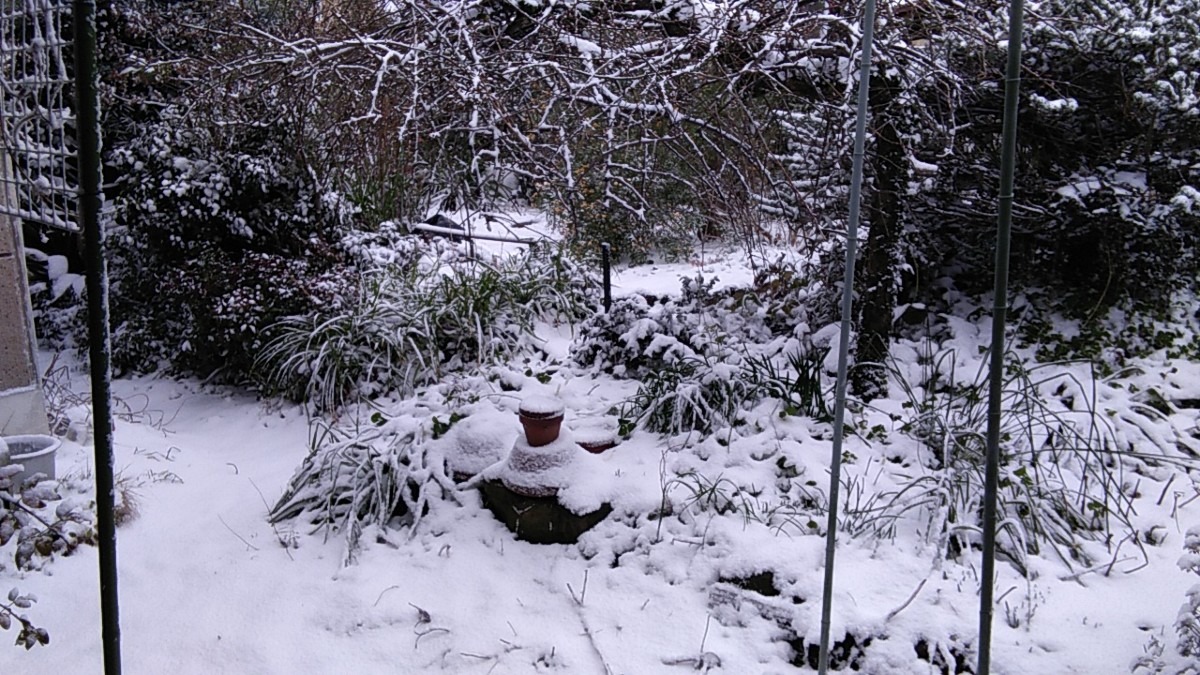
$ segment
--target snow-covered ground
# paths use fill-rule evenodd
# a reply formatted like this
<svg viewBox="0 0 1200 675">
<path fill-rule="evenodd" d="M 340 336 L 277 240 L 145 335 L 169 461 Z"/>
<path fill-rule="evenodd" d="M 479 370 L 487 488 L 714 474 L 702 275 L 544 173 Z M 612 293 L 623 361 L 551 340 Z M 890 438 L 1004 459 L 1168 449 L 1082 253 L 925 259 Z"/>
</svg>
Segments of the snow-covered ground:
<svg viewBox="0 0 1200 675">
<path fill-rule="evenodd" d="M 116 423 L 116 454 L 120 481 L 136 503 L 137 516 L 118 529 L 122 648 L 127 674 L 502 673 L 790 673 L 795 647 L 810 648 L 819 637 L 825 523 L 791 519 L 778 503 L 745 504 L 733 513 L 704 508 L 724 490 L 776 480 L 781 468 L 819 494 L 828 488 L 829 426 L 760 405 L 748 430 L 724 440 L 665 439 L 641 430 L 605 455 L 589 456 L 577 499 L 610 501 L 616 513 L 573 545 L 534 545 L 518 541 L 466 490 L 458 508 L 436 508 L 411 539 L 401 530 L 366 532 L 356 561 L 348 566 L 342 533 L 310 535 L 302 524 L 269 525 L 266 515 L 309 450 L 309 423 L 301 410 L 183 381 L 145 378 L 115 382 L 115 395 L 134 412 Z M 1069 565 L 1048 551 L 1028 559 L 1028 577 L 1002 560 L 998 567 L 993 673 L 1128 673 L 1153 636 L 1174 651 L 1174 620 L 1195 578 L 1177 568 L 1187 528 L 1200 522 L 1200 502 L 1192 475 L 1165 463 L 1156 471 L 1124 476 L 1137 493 L 1133 503 L 1138 542 L 1120 532 L 1088 549 L 1100 566 Z M 839 533 L 832 635 L 872 641 L 855 666 L 868 673 L 937 673 L 959 653 L 973 670 L 979 582 L 978 552 L 947 560 L 913 522 L 884 537 Z M 0 649 L 0 673 L 85 675 L 102 672 L 96 549 L 88 546 L 44 562 L 38 571 L 16 571 L 9 553 L 15 542 L 0 548 L 0 591 L 14 586 L 39 598 L 27 615 L 52 635 L 47 647 Z M 887 421 L 887 435 L 847 439 L 849 485 L 871 490 L 895 480 L 922 450 L 897 429 L 905 398 L 897 391 L 861 415 L 869 425 Z M 569 421 L 599 415 L 635 390 L 637 383 L 579 374 L 563 367 L 544 381 L 524 376 L 520 393 L 553 393 L 565 401 Z M 1130 416 L 1136 391 L 1156 382 L 1182 399 L 1200 399 L 1200 365 L 1146 361 L 1142 375 L 1100 392 L 1115 417 Z M 614 279 L 619 289 L 676 292 L 679 275 L 703 271 L 736 285 L 750 277 L 732 253 L 699 262 L 624 270 Z M 82 494 L 92 474 L 90 448 L 67 442 L 58 461 L 62 495 Z M 1147 436 L 1196 427 L 1196 410 L 1183 409 L 1167 420 L 1144 417 Z M 730 582 L 770 571 L 777 594 L 763 595 Z M 970 339 L 963 337 L 961 369 L 973 374 L 979 357 Z M 547 332 L 553 353 L 565 354 L 569 331 Z M 515 412 L 517 395 L 496 394 L 496 409 Z M 917 369 L 916 347 L 900 345 L 896 353 Z M 666 491 L 676 514 L 656 521 Z M 864 494 L 848 488 L 842 495 L 851 505 Z"/>
</svg>

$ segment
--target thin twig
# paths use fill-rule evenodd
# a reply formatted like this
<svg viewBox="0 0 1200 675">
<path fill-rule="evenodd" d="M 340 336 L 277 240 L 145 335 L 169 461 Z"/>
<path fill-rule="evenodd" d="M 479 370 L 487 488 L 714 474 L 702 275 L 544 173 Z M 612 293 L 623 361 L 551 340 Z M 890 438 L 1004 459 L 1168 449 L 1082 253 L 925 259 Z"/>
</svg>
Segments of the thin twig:
<svg viewBox="0 0 1200 675">
<path fill-rule="evenodd" d="M 922 589 L 928 579 L 922 579 L 908 598 L 902 605 L 888 613 L 885 619 L 885 623 L 889 622 L 902 611 L 908 607 L 915 599 Z"/>
<path fill-rule="evenodd" d="M 259 549 L 244 538 L 239 534 L 219 515 L 218 516 L 219 520 L 231 533 L 251 550 L 258 551 Z"/>
<path fill-rule="evenodd" d="M 602 665 L 605 675 L 613 675 L 613 671 L 607 662 L 596 641 L 594 635 L 589 626 L 583 613 L 582 603 L 580 603 L 576 609 L 584 634 L 588 639 L 590 646 Z"/>
<path fill-rule="evenodd" d="M 410 602 L 409 606 L 417 610 L 418 614 L 418 622 L 414 625 L 419 625 L 432 622 L 432 615 L 426 610 Z"/>
<path fill-rule="evenodd" d="M 382 598 L 387 592 L 401 588 L 397 585 L 393 585 L 382 590 L 378 596 L 377 599 L 373 605 L 373 607 L 377 607 Z"/>
<path fill-rule="evenodd" d="M 37 512 L 27 506 L 17 499 L 0 498 L 0 502 L 6 504 L 8 508 L 13 508 L 21 510 L 44 526 L 46 530 L 50 531 L 57 536 L 65 539 L 62 534 L 57 531 L 55 527 L 39 516 Z"/>
<path fill-rule="evenodd" d="M 577 596 L 569 583 L 566 584 L 572 598 L 578 606 L 583 606 L 586 595 L 588 579 L 588 570 L 584 569 L 584 579 L 580 594 Z"/>
<path fill-rule="evenodd" d="M 420 639 L 429 634 L 438 632 L 449 633 L 449 629 L 438 627 L 432 627 L 428 629 L 420 632 L 414 631 L 416 638 L 414 642 L 414 651 L 418 649 Z"/>
<path fill-rule="evenodd" d="M 1122 559 L 1096 565 L 1073 574 L 1057 577 L 1061 581 L 1071 581 L 1069 580 L 1079 581 L 1082 576 L 1119 563 L 1136 560 L 1131 556 Z"/>
<path fill-rule="evenodd" d="M 1177 474 L 1172 473 L 1169 478 L 1162 491 L 1156 503 L 1157 506 L 1161 506 L 1170 487 L 1177 475 Z"/>
</svg>

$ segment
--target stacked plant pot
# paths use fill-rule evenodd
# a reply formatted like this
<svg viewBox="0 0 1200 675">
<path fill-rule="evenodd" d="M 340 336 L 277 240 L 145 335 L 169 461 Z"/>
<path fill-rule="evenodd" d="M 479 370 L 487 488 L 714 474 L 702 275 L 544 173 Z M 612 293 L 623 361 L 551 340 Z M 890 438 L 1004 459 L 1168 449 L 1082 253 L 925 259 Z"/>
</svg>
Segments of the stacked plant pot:
<svg viewBox="0 0 1200 675">
<path fill-rule="evenodd" d="M 518 437 L 507 459 L 497 473 L 499 479 L 483 481 L 480 485 L 484 503 L 518 538 L 533 543 L 574 543 L 582 533 L 594 526 L 611 512 L 611 506 L 605 505 L 591 513 L 577 514 L 562 506 L 556 498 L 559 491 L 570 483 L 581 451 L 568 433 L 563 433 L 564 406 L 559 399 L 543 396 L 532 396 L 522 400 L 519 415 L 525 434 Z"/>
<path fill-rule="evenodd" d="M 522 401 L 519 416 L 524 432 L 524 437 L 518 437 L 510 453 L 501 478 L 505 486 L 517 494 L 528 497 L 553 497 L 569 478 L 569 470 L 577 453 L 572 440 L 561 432 L 565 406 L 557 399 L 545 396 L 531 396 Z"/>
</svg>

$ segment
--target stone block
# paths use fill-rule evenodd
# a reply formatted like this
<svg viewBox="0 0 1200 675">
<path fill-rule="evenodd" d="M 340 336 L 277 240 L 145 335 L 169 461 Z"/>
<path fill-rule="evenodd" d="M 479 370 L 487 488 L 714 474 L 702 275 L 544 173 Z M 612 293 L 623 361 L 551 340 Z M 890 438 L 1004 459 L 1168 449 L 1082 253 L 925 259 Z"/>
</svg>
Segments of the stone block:
<svg viewBox="0 0 1200 675">
<path fill-rule="evenodd" d="M 12 389 L 27 387 L 38 383 L 34 354 L 30 344 L 30 331 L 25 310 L 28 300 L 25 293 L 24 268 L 20 259 L 15 257 L 0 258 L 0 392 Z"/>
<path fill-rule="evenodd" d="M 7 257 L 15 254 L 17 247 L 17 232 L 15 228 L 19 227 L 19 223 L 14 225 L 14 219 L 6 215 L 0 215 L 0 258 Z"/>
</svg>

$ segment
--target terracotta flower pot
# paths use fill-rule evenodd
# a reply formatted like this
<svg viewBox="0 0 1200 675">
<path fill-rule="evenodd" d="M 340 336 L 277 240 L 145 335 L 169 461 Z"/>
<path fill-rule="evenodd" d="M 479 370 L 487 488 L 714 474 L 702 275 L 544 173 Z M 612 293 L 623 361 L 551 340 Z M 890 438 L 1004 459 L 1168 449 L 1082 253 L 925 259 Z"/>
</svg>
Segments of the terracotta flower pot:
<svg viewBox="0 0 1200 675">
<path fill-rule="evenodd" d="M 520 419 L 523 426 L 528 444 L 534 447 L 539 447 L 547 445 L 555 441 L 559 436 L 563 419 L 562 414 L 552 418 L 533 418 L 522 415 Z"/>
<path fill-rule="evenodd" d="M 547 445 L 555 441 L 559 436 L 564 416 L 563 403 L 556 398 L 544 396 L 532 396 L 522 401 L 519 412 L 520 420 L 525 432 L 528 444 L 533 447 L 539 447 Z"/>
</svg>

